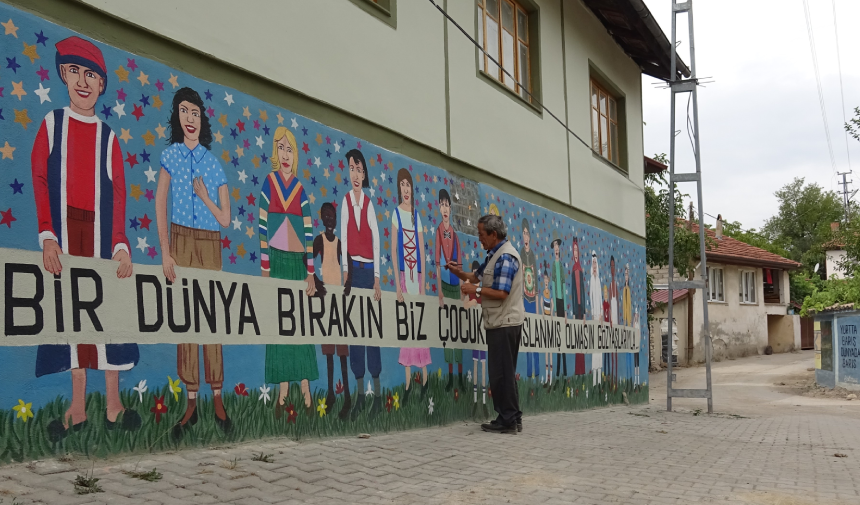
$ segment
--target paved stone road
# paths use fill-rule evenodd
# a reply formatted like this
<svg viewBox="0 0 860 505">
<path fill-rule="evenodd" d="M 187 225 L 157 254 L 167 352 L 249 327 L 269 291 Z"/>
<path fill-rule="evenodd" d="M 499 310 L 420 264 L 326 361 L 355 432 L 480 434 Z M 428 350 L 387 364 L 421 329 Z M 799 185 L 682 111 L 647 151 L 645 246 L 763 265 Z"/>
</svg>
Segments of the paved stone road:
<svg viewBox="0 0 860 505">
<path fill-rule="evenodd" d="M 687 401 L 674 413 L 665 413 L 665 373 L 652 375 L 652 405 L 641 407 L 616 407 L 580 413 L 560 413 L 525 418 L 525 432 L 517 436 L 484 434 L 473 424 L 360 438 L 300 442 L 280 441 L 95 462 L 93 472 L 106 492 L 80 496 L 73 492 L 72 480 L 94 464 L 87 460 L 47 461 L 0 467 L 0 497 L 3 503 L 41 503 L 182 504 L 205 503 L 255 504 L 273 503 L 476 504 L 492 503 L 599 504 L 684 504 L 695 502 L 796 505 L 860 504 L 860 402 L 808 398 L 782 391 L 773 382 L 809 374 L 811 352 L 764 357 L 755 357 L 715 364 L 714 377 L 718 415 L 694 414 L 704 401 Z M 165 475 L 159 483 L 136 480 L 121 472 L 136 468 L 146 470 L 155 467 Z M 692 385 L 705 371 L 701 369 L 678 370 L 679 379 Z M 273 453 L 272 463 L 252 461 L 254 453 Z"/>
</svg>

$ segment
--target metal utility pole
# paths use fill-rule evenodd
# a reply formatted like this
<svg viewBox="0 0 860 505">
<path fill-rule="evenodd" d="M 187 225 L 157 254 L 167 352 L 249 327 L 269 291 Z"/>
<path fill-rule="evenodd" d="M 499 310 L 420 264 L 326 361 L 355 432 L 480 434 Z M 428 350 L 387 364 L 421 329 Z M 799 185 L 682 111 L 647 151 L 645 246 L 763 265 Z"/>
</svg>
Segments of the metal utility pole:
<svg viewBox="0 0 860 505">
<path fill-rule="evenodd" d="M 846 172 L 837 172 L 837 174 L 842 176 L 842 183 L 838 183 L 842 185 L 842 192 L 839 194 L 843 195 L 844 203 L 844 219 L 847 224 L 849 219 L 850 207 L 851 199 L 857 194 L 858 190 L 850 191 L 847 189 L 849 184 L 853 183 L 853 180 L 847 180 L 847 175 L 852 174 L 853 171 Z"/>
<path fill-rule="evenodd" d="M 711 372 L 712 344 L 709 330 L 707 268 L 701 170 L 700 147 L 698 128 L 697 78 L 695 52 L 693 20 L 693 0 L 682 1 L 672 0 L 671 79 L 669 83 L 671 92 L 670 162 L 669 164 L 670 204 L 668 276 L 668 327 L 667 410 L 672 411 L 672 397 L 695 398 L 706 398 L 708 414 L 713 412 L 713 401 Z M 702 339 L 706 364 L 706 389 L 677 389 L 673 387 L 674 378 L 672 362 L 673 291 L 679 289 L 696 289 L 701 291 L 703 306 L 703 332 Z M 697 186 L 700 252 L 700 280 L 674 280 L 674 231 L 676 224 L 676 217 L 674 213 L 674 185 L 681 182 L 695 182 Z M 695 161 L 695 172 L 683 173 L 675 173 L 676 103 L 678 94 L 690 93 L 692 101 L 692 118 L 687 118 L 692 137 Z M 677 73 L 677 15 L 686 13 L 689 27 L 690 63 L 690 79 L 679 79 Z"/>
</svg>

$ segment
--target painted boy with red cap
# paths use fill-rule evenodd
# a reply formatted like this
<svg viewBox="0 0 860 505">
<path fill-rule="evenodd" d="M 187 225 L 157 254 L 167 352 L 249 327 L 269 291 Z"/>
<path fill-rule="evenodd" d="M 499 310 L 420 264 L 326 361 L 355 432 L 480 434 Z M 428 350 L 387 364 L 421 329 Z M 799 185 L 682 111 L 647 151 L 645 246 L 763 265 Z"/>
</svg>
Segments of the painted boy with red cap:
<svg viewBox="0 0 860 505">
<path fill-rule="evenodd" d="M 67 87 L 70 100 L 69 106 L 49 112 L 40 125 L 31 154 L 31 162 L 40 246 L 45 270 L 59 277 L 63 268 L 59 258 L 61 254 L 114 260 L 118 262 L 117 278 L 128 278 L 132 273 L 129 243 L 124 231 L 126 194 L 122 153 L 114 132 L 96 116 L 95 107 L 99 96 L 105 92 L 107 81 L 106 67 L 101 51 L 91 42 L 73 36 L 56 43 L 56 65 L 60 79 Z M 65 437 L 70 429 L 78 431 L 86 422 L 86 369 L 105 370 L 107 404 L 105 422 L 107 428 L 137 429 L 142 421 L 135 411 L 125 411 L 119 396 L 119 371 L 132 369 L 140 359 L 137 344 L 76 344 L 71 345 L 40 345 L 37 352 L 36 377 L 71 370 L 73 392 L 71 406 L 60 420 L 52 420 L 47 427 L 50 438 L 55 441 Z"/>
</svg>

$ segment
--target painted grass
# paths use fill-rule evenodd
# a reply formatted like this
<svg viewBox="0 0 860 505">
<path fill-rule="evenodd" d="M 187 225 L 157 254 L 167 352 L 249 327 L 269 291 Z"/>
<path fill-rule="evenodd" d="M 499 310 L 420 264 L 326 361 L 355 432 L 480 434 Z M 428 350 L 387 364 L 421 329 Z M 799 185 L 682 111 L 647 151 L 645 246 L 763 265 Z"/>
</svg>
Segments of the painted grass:
<svg viewBox="0 0 860 505">
<path fill-rule="evenodd" d="M 275 419 L 273 403 L 260 401 L 258 390 L 249 390 L 249 396 L 241 396 L 225 389 L 223 401 L 233 424 L 231 432 L 226 435 L 215 423 L 211 398 L 198 399 L 199 422 L 177 442 L 171 437 L 172 426 L 181 420 L 185 409 L 184 391 L 176 401 L 166 385 L 159 390 L 150 390 L 141 403 L 136 392 L 128 390 L 121 394 L 123 405 L 140 413 L 143 423 L 138 431 L 109 430 L 105 428 L 105 397 L 97 391 L 87 396 L 87 426 L 56 443 L 48 439 L 46 427 L 51 420 L 60 419 L 69 406 L 69 400 L 59 397 L 35 412 L 35 417 L 24 423 L 13 410 L 0 410 L 0 463 L 38 459 L 69 453 L 98 458 L 119 454 L 146 453 L 198 447 L 206 447 L 251 440 L 280 437 L 299 439 L 356 435 L 362 433 L 377 433 L 445 425 L 452 422 L 472 419 L 472 391 L 470 382 L 456 401 L 453 393 L 444 390 L 447 377 L 431 374 L 425 398 L 416 388 L 405 405 L 391 405 L 390 413 L 385 406 L 389 395 L 404 399 L 404 386 L 383 390 L 383 411 L 374 417 L 369 416 L 372 399 L 368 397 L 363 411 L 355 421 L 340 420 L 337 415 L 344 401 L 343 395 L 338 395 L 336 403 L 323 417 L 316 410 L 319 400 L 325 398 L 326 390 L 314 391 L 311 416 L 306 414 L 298 385 L 290 388 L 287 404 L 293 403 L 298 414 L 294 422 L 289 422 L 287 414 L 280 419 Z M 628 380 L 621 380 L 614 387 L 608 380 L 593 388 L 591 374 L 568 378 L 551 389 L 545 388 L 535 381 L 527 379 L 518 381 L 521 407 L 526 415 L 544 412 L 580 410 L 622 403 L 622 392 L 627 392 L 630 404 L 647 403 L 649 387 L 634 388 Z M 154 395 L 163 396 L 168 409 L 158 424 L 150 410 L 155 404 Z M 479 386 L 477 420 L 483 420 Z M 492 398 L 487 398 L 487 408 L 493 418 Z M 431 397 L 434 411 L 428 411 Z M 271 396 L 277 398 L 274 387 Z"/>
</svg>

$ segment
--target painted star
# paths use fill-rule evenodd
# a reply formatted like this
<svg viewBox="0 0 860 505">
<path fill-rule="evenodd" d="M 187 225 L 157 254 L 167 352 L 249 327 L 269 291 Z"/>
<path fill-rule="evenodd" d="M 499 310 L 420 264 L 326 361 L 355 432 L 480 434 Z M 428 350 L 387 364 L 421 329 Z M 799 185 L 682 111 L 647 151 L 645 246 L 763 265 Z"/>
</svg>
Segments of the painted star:
<svg viewBox="0 0 860 505">
<path fill-rule="evenodd" d="M 133 110 L 132 115 L 136 117 L 137 121 L 139 121 L 141 117 L 145 116 L 144 112 L 142 107 L 136 104 L 133 104 Z"/>
<path fill-rule="evenodd" d="M 130 222 L 129 227 L 137 231 L 137 230 L 140 225 L 139 221 L 138 221 L 137 217 L 135 217 L 129 220 Z"/>
<path fill-rule="evenodd" d="M 160 124 L 155 129 L 158 135 L 158 139 L 165 138 L 166 138 L 165 132 L 166 130 L 167 129 Z"/>
<path fill-rule="evenodd" d="M 145 145 L 150 145 L 154 146 L 155 144 L 155 136 L 150 130 L 146 130 L 148 131 L 140 137 L 145 141 Z"/>
<path fill-rule="evenodd" d="M 265 122 L 266 121 L 268 120 L 268 115 L 266 111 L 261 109 L 260 111 L 259 109 L 259 116 L 260 120 Z"/>
<path fill-rule="evenodd" d="M 17 178 L 15 178 L 13 183 L 8 185 L 13 189 L 13 195 L 18 193 L 23 194 L 22 187 L 23 189 L 24 184 L 18 182 Z"/>
<path fill-rule="evenodd" d="M 231 163 L 235 166 L 233 167 L 238 167 L 239 163 L 239 161 L 237 157 L 233 157 L 235 158 L 232 158 Z"/>
<path fill-rule="evenodd" d="M 147 171 L 143 173 L 146 174 L 147 178 L 147 182 L 156 182 L 156 176 L 157 172 L 150 166 Z"/>
<path fill-rule="evenodd" d="M 149 102 L 150 98 L 149 96 L 143 95 L 139 101 L 142 105 L 144 107 L 148 106 L 151 104 Z"/>
<path fill-rule="evenodd" d="M 27 95 L 27 92 L 23 88 L 23 81 L 16 82 L 12 81 L 13 89 L 11 95 L 17 96 L 20 102 L 23 96 Z"/>
<path fill-rule="evenodd" d="M 252 115 L 249 110 L 249 107 L 245 106 L 244 108 L 243 106 L 243 111 L 242 115 L 249 121 Z"/>
<path fill-rule="evenodd" d="M 154 85 L 160 91 L 164 91 L 164 83 L 158 79 Z"/>
<path fill-rule="evenodd" d="M 231 196 L 237 201 L 239 200 L 241 196 L 240 191 L 238 187 L 234 187 L 232 191 Z M 238 210 L 239 214 L 242 215 L 243 213 L 243 208 L 240 206 Z"/>
<path fill-rule="evenodd" d="M 170 80 L 169 78 L 168 80 L 174 89 L 179 86 L 178 83 L 178 76 L 174 76 L 171 72 L 170 76 Z"/>
<path fill-rule="evenodd" d="M 12 69 L 12 72 L 18 73 L 18 69 L 22 67 L 18 63 L 15 57 L 11 57 L 13 58 L 6 58 L 6 68 L 8 68 Z"/>
<path fill-rule="evenodd" d="M 105 120 L 112 116 L 111 109 L 106 105 L 104 105 L 102 110 L 101 113 L 105 116 Z"/>
<path fill-rule="evenodd" d="M 118 82 L 129 82 L 128 75 L 129 77 L 129 72 L 121 65 L 114 71 L 118 78 Z"/>
<path fill-rule="evenodd" d="M 210 90 L 207 89 L 204 93 L 205 96 L 207 101 L 211 101 L 213 96 Z"/>
<path fill-rule="evenodd" d="M 249 193 L 249 194 L 246 198 L 249 205 L 255 205 L 256 199 L 252 193 Z"/>
<path fill-rule="evenodd" d="M 144 149 L 141 154 L 141 162 L 150 162 L 150 159 L 151 153 L 147 153 L 145 149 Z"/>
<path fill-rule="evenodd" d="M 225 92 L 225 96 L 224 100 L 227 102 L 228 106 L 232 105 L 234 103 L 233 96 L 230 94 Z"/>
<path fill-rule="evenodd" d="M 152 223 L 152 219 L 148 217 L 147 213 L 140 219 L 140 223 L 141 229 L 145 229 L 150 230 L 150 224 Z"/>
<path fill-rule="evenodd" d="M 258 185 L 259 183 L 258 177 L 255 175 L 256 176 L 252 176 L 252 182 L 254 186 Z"/>
<path fill-rule="evenodd" d="M 245 171 L 246 170 L 237 171 L 239 180 L 243 183 L 245 183 L 248 177 Z"/>
<path fill-rule="evenodd" d="M 14 122 L 21 124 L 26 131 L 28 124 L 32 122 L 28 115 L 28 110 L 26 109 L 19 111 L 17 109 L 13 109 L 14 114 L 15 118 Z"/>
<path fill-rule="evenodd" d="M 0 23 L 4 27 L 5 31 L 5 35 L 13 35 L 17 39 L 17 33 L 18 27 L 15 26 L 11 18 L 5 23 Z"/>
<path fill-rule="evenodd" d="M 2 159 L 14 159 L 13 154 L 16 148 L 11 146 L 8 141 L 5 141 L 5 145 L 0 149 L 0 153 L 2 153 Z"/>
<path fill-rule="evenodd" d="M 131 187 L 130 196 L 131 197 L 138 201 L 139 201 L 140 196 L 144 194 L 141 190 L 140 185 L 132 184 L 129 186 Z"/>
<path fill-rule="evenodd" d="M 283 121 L 284 119 L 280 112 L 276 115 L 276 116 L 278 120 L 278 124 L 283 124 Z"/>
<path fill-rule="evenodd" d="M 23 42 L 24 48 L 22 54 L 26 56 L 30 59 L 32 65 L 34 64 L 36 59 L 41 59 L 37 52 L 37 44 L 29 45 L 25 42 Z"/>
<path fill-rule="evenodd" d="M 256 145 L 261 148 L 263 147 L 265 143 L 262 137 L 263 136 L 257 136 L 256 139 Z"/>
<path fill-rule="evenodd" d="M 151 257 L 150 258 L 154 259 L 158 254 L 155 248 L 156 247 L 149 247 L 148 250 L 147 255 Z"/>
<path fill-rule="evenodd" d="M 39 33 L 34 33 L 34 34 L 37 38 L 36 44 L 41 44 L 46 47 L 46 43 L 49 38 L 45 36 L 44 35 L 42 30 L 41 29 Z"/>
<path fill-rule="evenodd" d="M 155 198 L 155 197 L 154 193 L 152 189 L 147 189 L 145 193 L 145 197 L 149 203 L 150 202 Z"/>
<path fill-rule="evenodd" d="M 40 82 L 47 80 L 50 80 L 49 70 L 43 68 L 40 64 L 40 70 L 36 71 L 36 73 L 40 78 Z"/>
<path fill-rule="evenodd" d="M 206 109 L 206 111 L 207 115 L 211 118 L 214 118 L 215 116 L 215 110 L 211 106 Z"/>
<path fill-rule="evenodd" d="M 260 164 L 260 158 L 256 155 L 251 159 L 253 166 L 254 164 L 254 168 L 259 168 Z"/>
<path fill-rule="evenodd" d="M 0 225 L 6 224 L 8 228 L 11 228 L 11 223 L 18 220 L 12 215 L 12 209 L 10 208 L 6 211 L 0 211 L 0 215 L 2 215 L 2 218 L 0 218 Z"/>
<path fill-rule="evenodd" d="M 215 141 L 219 143 L 222 143 L 223 139 L 223 133 L 222 135 L 220 131 L 216 132 L 212 135 L 215 137 Z"/>
<path fill-rule="evenodd" d="M 129 168 L 132 168 L 139 163 L 137 159 L 137 154 L 127 153 L 127 157 L 124 161 L 129 164 Z"/>
<path fill-rule="evenodd" d="M 230 134 L 235 140 L 238 136 L 238 134 L 235 128 L 230 128 Z"/>
<path fill-rule="evenodd" d="M 340 146 L 336 141 L 333 145 L 336 153 L 338 153 L 340 150 Z"/>
<path fill-rule="evenodd" d="M 46 101 L 51 102 L 49 95 L 50 88 L 44 88 L 40 82 L 39 84 L 39 88 L 33 92 L 38 95 L 40 100 L 40 105 Z"/>
<path fill-rule="evenodd" d="M 129 140 L 133 139 L 133 137 L 130 133 L 129 129 L 121 128 L 121 134 L 118 138 L 122 139 L 127 144 Z"/>
<path fill-rule="evenodd" d="M 304 136 L 307 136 L 308 132 L 308 129 L 303 127 L 304 128 L 301 128 L 302 131 Z"/>
<path fill-rule="evenodd" d="M 314 157 L 314 165 L 316 165 L 318 169 L 319 168 L 321 164 L 320 158 L 318 157 Z"/>
<path fill-rule="evenodd" d="M 236 126 L 239 134 L 240 133 L 245 131 L 245 123 L 241 121 L 237 121 Z"/>
<path fill-rule="evenodd" d="M 253 227 L 246 227 L 246 229 L 245 236 L 246 234 L 249 238 L 253 238 L 254 234 L 254 232 Z M 252 253 L 252 257 L 254 254 L 255 253 Z"/>
<path fill-rule="evenodd" d="M 116 105 L 113 109 L 114 111 L 117 115 L 118 119 L 122 117 L 126 114 L 124 110 L 125 103 L 121 104 L 117 99 L 116 104 Z"/>
<path fill-rule="evenodd" d="M 141 250 L 141 252 L 145 252 L 146 249 L 151 246 L 148 245 L 146 237 L 137 237 L 138 244 L 135 247 Z"/>
<path fill-rule="evenodd" d="M 244 258 L 245 254 L 247 254 L 247 250 L 245 249 L 244 244 L 240 244 L 237 248 L 236 250 L 236 254 L 240 255 L 239 256 Z"/>
<path fill-rule="evenodd" d="M 223 127 L 227 127 L 228 123 L 227 115 L 225 114 L 220 114 L 219 117 L 218 121 L 222 126 Z"/>
<path fill-rule="evenodd" d="M 220 241 L 221 241 L 222 249 L 230 249 L 232 241 L 228 237 L 224 236 Z"/>
<path fill-rule="evenodd" d="M 268 136 L 270 134 L 269 127 L 266 125 L 263 126 L 264 135 Z"/>
<path fill-rule="evenodd" d="M 241 229 L 242 223 L 238 218 L 238 216 L 235 216 L 233 221 L 232 222 L 234 228 L 232 229 L 236 230 Z"/>
</svg>

